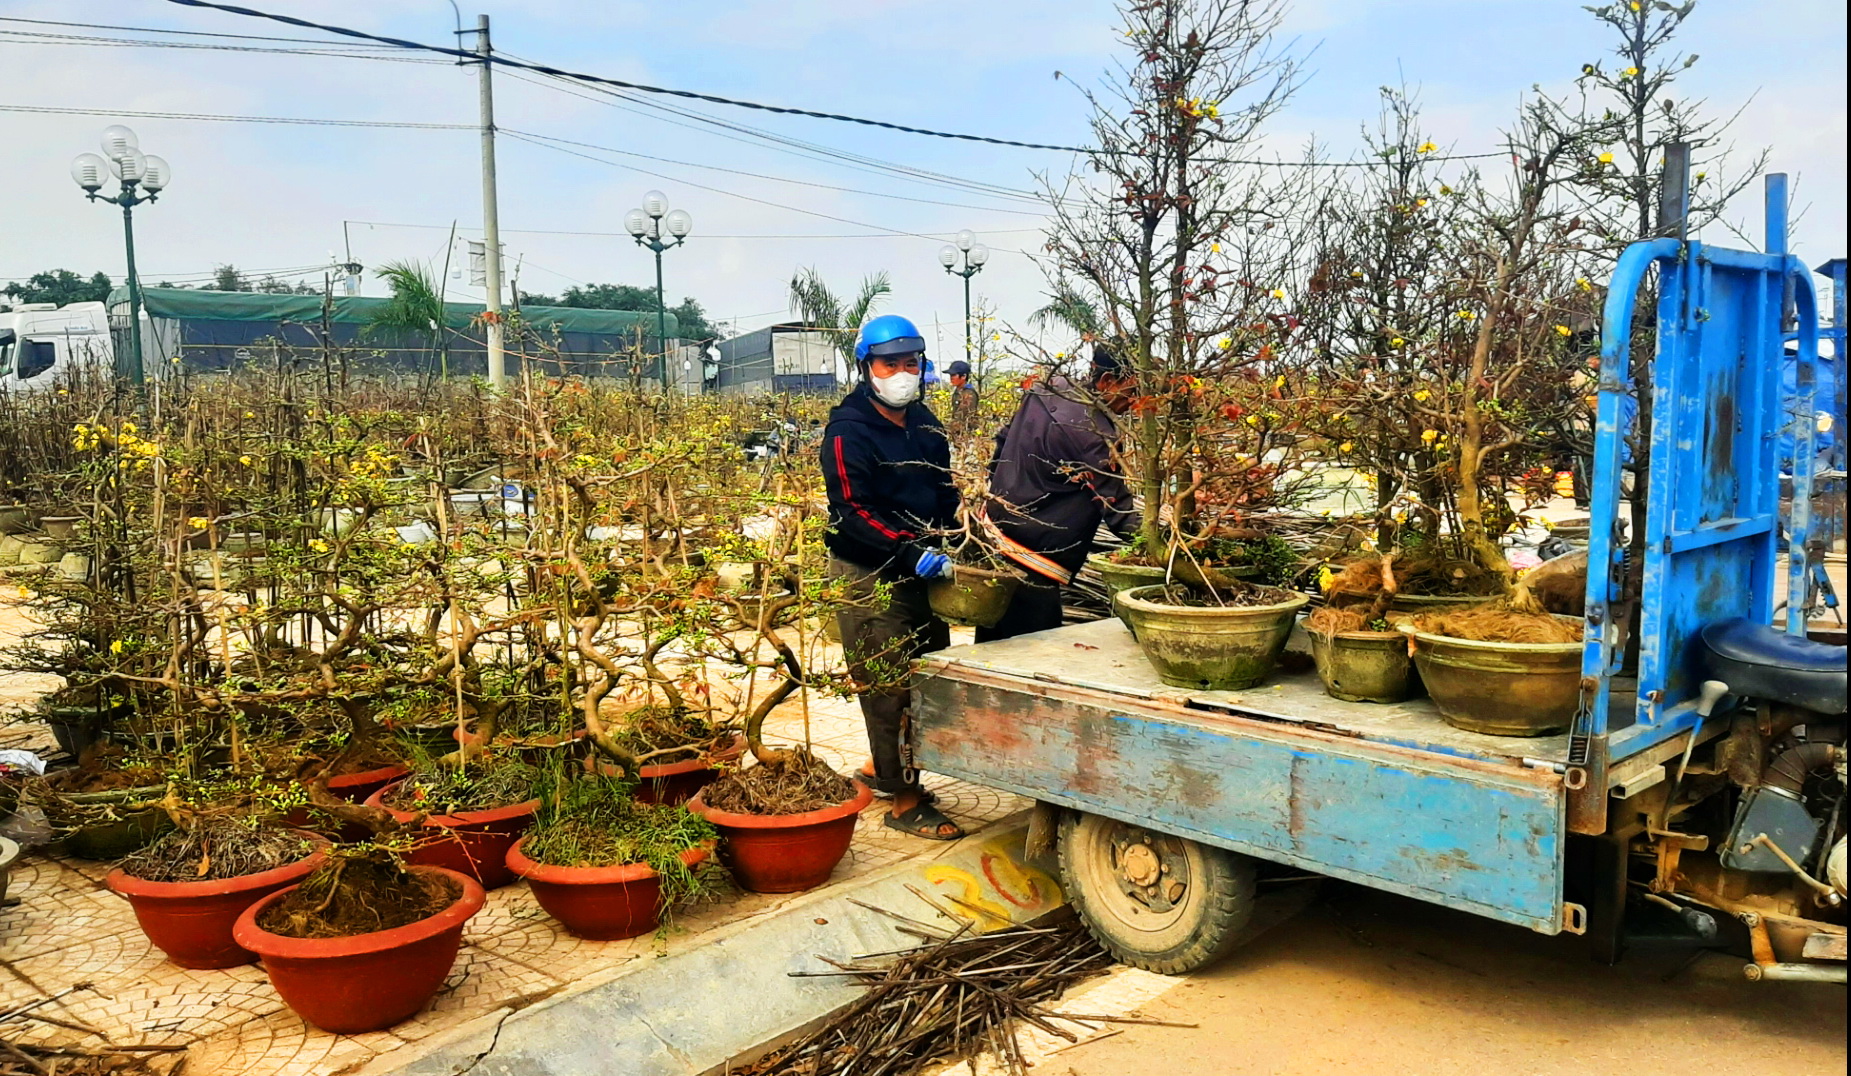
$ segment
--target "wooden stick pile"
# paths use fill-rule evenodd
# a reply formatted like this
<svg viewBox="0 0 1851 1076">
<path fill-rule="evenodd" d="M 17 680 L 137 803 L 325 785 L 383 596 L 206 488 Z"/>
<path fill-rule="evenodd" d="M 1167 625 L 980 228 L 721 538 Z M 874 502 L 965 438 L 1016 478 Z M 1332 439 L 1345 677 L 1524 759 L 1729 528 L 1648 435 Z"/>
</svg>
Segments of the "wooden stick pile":
<svg viewBox="0 0 1851 1076">
<path fill-rule="evenodd" d="M 1078 981 L 1104 972 L 1114 962 L 1074 918 L 1049 926 L 1005 929 L 986 934 L 947 934 L 890 912 L 882 913 L 905 924 L 900 930 L 930 940 L 919 948 L 864 955 L 845 963 L 818 956 L 839 971 L 792 974 L 854 977 L 869 985 L 868 993 L 812 1032 L 740 1071 L 740 1076 L 907 1076 L 935 1062 L 960 1060 L 988 1050 L 1014 1075 L 1028 1072 L 1014 1035 L 1020 1021 L 1073 1042 L 1078 1036 L 1055 1022 L 1109 1021 L 1113 1018 L 1062 1014 L 1044 1007 Z"/>
<path fill-rule="evenodd" d="M 138 1045 L 120 1046 L 109 1044 L 100 1031 L 82 1023 L 52 1017 L 38 1011 L 70 995 L 93 989 L 92 984 L 80 983 L 64 990 L 0 1013 L 0 1076 L 182 1076 L 186 1058 L 182 1057 L 164 1070 L 151 1062 L 151 1057 L 171 1061 L 172 1055 L 185 1053 L 186 1047 L 177 1045 Z M 30 1020 L 102 1039 L 104 1044 L 96 1047 L 42 1045 L 16 1041 L 14 1032 L 3 1025 Z"/>
</svg>

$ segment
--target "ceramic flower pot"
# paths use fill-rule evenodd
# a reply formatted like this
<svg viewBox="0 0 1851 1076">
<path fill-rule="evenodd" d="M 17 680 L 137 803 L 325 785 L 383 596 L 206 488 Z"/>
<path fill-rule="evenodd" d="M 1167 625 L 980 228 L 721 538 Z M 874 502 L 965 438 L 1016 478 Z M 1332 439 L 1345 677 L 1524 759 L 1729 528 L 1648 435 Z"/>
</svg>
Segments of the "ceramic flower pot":
<svg viewBox="0 0 1851 1076">
<path fill-rule="evenodd" d="M 1356 631 L 1329 633 L 1307 630 L 1315 665 L 1327 695 L 1347 701 L 1393 703 L 1412 697 L 1419 685 L 1404 636 L 1394 631 Z"/>
<path fill-rule="evenodd" d="M 257 921 L 266 908 L 283 899 L 294 887 L 271 893 L 245 909 L 232 929 L 236 943 L 258 955 L 277 993 L 302 1019 L 330 1033 L 353 1034 L 381 1030 L 403 1021 L 421 1010 L 440 988 L 454 965 L 465 924 L 485 904 L 485 891 L 471 876 L 421 865 L 412 871 L 440 871 L 461 885 L 462 893 L 450 907 L 428 918 L 396 928 L 341 938 L 307 939 L 279 936 L 260 927 Z"/>
<path fill-rule="evenodd" d="M 526 879 L 538 903 L 573 935 L 592 940 L 617 940 L 649 933 L 658 927 L 661 908 L 660 875 L 647 864 L 630 864 L 602 867 L 561 866 L 536 862 L 523 853 L 524 837 L 508 851 L 507 864 L 512 873 Z M 706 860 L 710 852 L 705 846 L 684 851 L 680 859 L 690 870 Z"/>
<path fill-rule="evenodd" d="M 1579 705 L 1583 643 L 1519 643 L 1474 641 L 1422 631 L 1412 625 L 1401 625 L 1398 630 L 1411 640 L 1412 657 L 1436 706 L 1449 724 L 1468 731 L 1505 736 L 1543 736 L 1566 731 Z M 1580 618 L 1558 617 L 1577 624 Z"/>
<path fill-rule="evenodd" d="M 256 954 L 238 945 L 233 936 L 233 926 L 247 907 L 270 894 L 297 884 L 326 860 L 323 841 L 309 855 L 293 864 L 240 877 L 205 881 L 150 881 L 132 876 L 118 867 L 104 879 L 107 887 L 130 902 L 142 931 L 174 964 L 191 969 L 228 968 L 256 961 Z"/>
<path fill-rule="evenodd" d="M 933 612 L 948 622 L 978 627 L 992 627 L 1001 620 L 1022 580 L 1014 573 L 960 565 L 955 565 L 953 578 L 932 580 L 927 587 L 927 595 Z"/>
<path fill-rule="evenodd" d="M 796 815 L 770 816 L 742 814 L 716 810 L 705 805 L 700 794 L 688 801 L 687 808 L 715 825 L 722 837 L 721 858 L 742 887 L 755 892 L 772 893 L 799 892 L 823 884 L 848 850 L 859 814 L 873 799 L 872 789 L 855 780 L 856 795 L 840 804 Z"/>
<path fill-rule="evenodd" d="M 693 759 L 656 765 L 643 765 L 639 772 L 639 784 L 635 798 L 640 803 L 671 805 L 685 803 L 721 775 L 723 767 L 737 762 L 746 749 L 746 740 L 742 732 L 723 748 Z"/>
<path fill-rule="evenodd" d="M 404 857 L 406 864 L 434 866 L 465 874 L 489 890 L 511 883 L 515 877 L 505 864 L 508 850 L 531 825 L 540 802 L 536 799 L 506 807 L 427 816 L 422 824 L 427 832 Z M 387 810 L 400 823 L 412 819 L 417 813 L 388 806 L 382 800 L 398 787 L 396 782 L 372 794 L 364 803 Z"/>
<path fill-rule="evenodd" d="M 1282 602 L 1259 606 L 1186 606 L 1151 600 L 1163 597 L 1164 586 L 1146 586 L 1123 591 L 1117 597 L 1118 606 L 1131 623 L 1133 635 L 1164 684 L 1206 690 L 1232 690 L 1256 686 L 1270 674 L 1289 637 L 1297 613 L 1310 599 L 1302 593 Z"/>
</svg>

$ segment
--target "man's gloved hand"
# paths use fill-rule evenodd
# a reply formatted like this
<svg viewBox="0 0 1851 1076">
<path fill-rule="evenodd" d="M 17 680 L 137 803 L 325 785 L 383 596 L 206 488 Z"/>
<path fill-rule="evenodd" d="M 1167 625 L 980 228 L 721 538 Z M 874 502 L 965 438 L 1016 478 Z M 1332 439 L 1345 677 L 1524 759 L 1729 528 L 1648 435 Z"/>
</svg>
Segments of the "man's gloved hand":
<svg viewBox="0 0 1851 1076">
<path fill-rule="evenodd" d="M 925 550 L 919 557 L 915 566 L 915 573 L 920 577 L 928 579 L 939 578 L 950 578 L 954 573 L 952 562 L 946 554 L 935 550 Z"/>
</svg>

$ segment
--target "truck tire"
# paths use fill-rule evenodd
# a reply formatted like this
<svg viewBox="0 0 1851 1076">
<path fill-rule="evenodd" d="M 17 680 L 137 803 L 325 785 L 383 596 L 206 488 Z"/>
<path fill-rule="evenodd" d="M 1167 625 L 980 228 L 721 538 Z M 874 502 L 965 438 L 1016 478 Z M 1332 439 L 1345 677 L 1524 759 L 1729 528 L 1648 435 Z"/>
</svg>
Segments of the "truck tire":
<svg viewBox="0 0 1851 1076">
<path fill-rule="evenodd" d="M 1183 974 L 1208 965 L 1237 945 L 1253 915 L 1255 900 L 1254 862 L 1236 853 L 1096 815 L 1068 812 L 1062 816 L 1058 845 L 1061 880 L 1068 897 L 1095 938 L 1122 963 L 1162 974 Z"/>
</svg>

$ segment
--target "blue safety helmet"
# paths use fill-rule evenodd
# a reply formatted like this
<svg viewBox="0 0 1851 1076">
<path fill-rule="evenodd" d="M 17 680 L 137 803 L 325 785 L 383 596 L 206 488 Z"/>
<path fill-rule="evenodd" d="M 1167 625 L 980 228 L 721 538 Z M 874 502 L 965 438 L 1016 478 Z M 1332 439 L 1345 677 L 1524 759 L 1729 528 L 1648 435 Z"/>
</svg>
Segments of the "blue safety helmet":
<svg viewBox="0 0 1851 1076">
<path fill-rule="evenodd" d="M 925 343 L 914 322 L 897 315 L 882 315 L 867 322 L 861 329 L 855 349 L 856 363 L 862 363 L 873 357 L 917 354 L 924 355 Z"/>
</svg>

